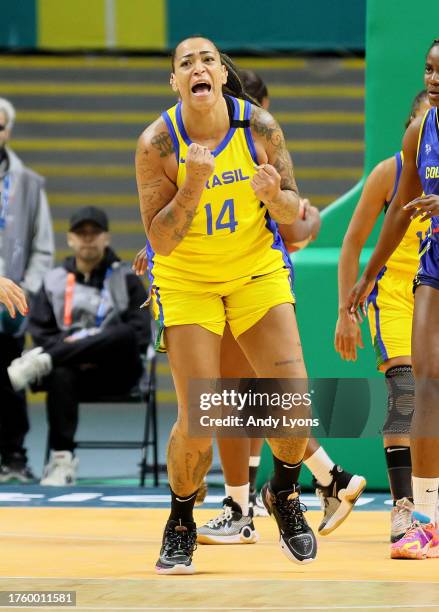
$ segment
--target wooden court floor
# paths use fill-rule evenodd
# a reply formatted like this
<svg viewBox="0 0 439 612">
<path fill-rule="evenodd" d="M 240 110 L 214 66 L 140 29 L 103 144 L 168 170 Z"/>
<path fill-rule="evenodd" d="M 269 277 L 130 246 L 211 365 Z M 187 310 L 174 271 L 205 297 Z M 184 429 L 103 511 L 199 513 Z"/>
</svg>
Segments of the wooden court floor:
<svg viewBox="0 0 439 612">
<path fill-rule="evenodd" d="M 194 556 L 197 572 L 194 576 L 157 576 L 154 571 L 163 524 L 168 512 L 162 509 L 26 508 L 0 508 L 0 591 L 19 590 L 45 591 L 50 590 L 73 590 L 77 592 L 77 610 L 147 611 L 260 612 L 315 610 L 439 610 L 439 560 L 413 561 L 390 561 L 388 540 L 389 514 L 384 512 L 354 512 L 342 526 L 330 536 L 320 538 L 317 561 L 304 567 L 293 564 L 285 558 L 278 547 L 276 525 L 269 517 L 254 519 L 262 540 L 255 545 L 199 546 Z M 215 510 L 197 510 L 196 519 L 199 524 L 213 517 Z M 317 527 L 321 513 L 313 510 L 306 515 L 313 527 Z"/>
</svg>

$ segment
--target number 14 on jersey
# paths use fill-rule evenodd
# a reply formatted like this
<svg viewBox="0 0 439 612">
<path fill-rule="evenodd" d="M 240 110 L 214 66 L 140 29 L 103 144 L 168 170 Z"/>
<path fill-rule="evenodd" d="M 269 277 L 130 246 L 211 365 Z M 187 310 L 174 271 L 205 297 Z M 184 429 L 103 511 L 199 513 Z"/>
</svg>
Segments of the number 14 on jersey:
<svg viewBox="0 0 439 612">
<path fill-rule="evenodd" d="M 213 219 L 211 203 L 205 205 L 207 228 L 207 235 L 213 235 L 215 227 L 216 231 L 228 229 L 233 233 L 238 223 L 235 219 L 234 202 L 233 198 L 225 200 L 216 220 Z"/>
</svg>

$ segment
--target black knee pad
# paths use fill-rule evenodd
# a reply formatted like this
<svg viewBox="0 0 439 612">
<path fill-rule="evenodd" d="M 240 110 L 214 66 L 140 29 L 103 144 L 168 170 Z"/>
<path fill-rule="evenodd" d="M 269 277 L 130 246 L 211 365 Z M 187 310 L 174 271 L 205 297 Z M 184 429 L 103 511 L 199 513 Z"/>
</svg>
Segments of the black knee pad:
<svg viewBox="0 0 439 612">
<path fill-rule="evenodd" d="M 415 386 L 413 372 L 411 366 L 405 365 L 389 368 L 385 374 L 386 382 L 388 389 L 388 406 L 387 417 L 383 427 L 383 435 L 407 434 L 410 432 L 410 428 L 414 407 L 414 400 Z"/>
</svg>

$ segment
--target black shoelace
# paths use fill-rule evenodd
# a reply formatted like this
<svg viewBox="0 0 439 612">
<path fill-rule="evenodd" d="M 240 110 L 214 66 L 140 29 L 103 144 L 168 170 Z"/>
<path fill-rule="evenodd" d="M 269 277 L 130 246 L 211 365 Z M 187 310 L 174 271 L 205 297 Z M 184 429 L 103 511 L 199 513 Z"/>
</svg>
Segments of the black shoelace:
<svg viewBox="0 0 439 612">
<path fill-rule="evenodd" d="M 307 507 L 301 503 L 298 497 L 294 499 L 288 499 L 277 505 L 279 513 L 282 519 L 291 531 L 298 533 L 303 531 L 306 527 L 306 522 L 303 513 L 307 511 Z"/>
<path fill-rule="evenodd" d="M 190 556 L 196 548 L 196 532 L 187 530 L 179 529 L 177 530 L 173 527 L 167 530 L 164 546 L 165 551 L 169 557 L 170 556 L 181 554 Z"/>
</svg>

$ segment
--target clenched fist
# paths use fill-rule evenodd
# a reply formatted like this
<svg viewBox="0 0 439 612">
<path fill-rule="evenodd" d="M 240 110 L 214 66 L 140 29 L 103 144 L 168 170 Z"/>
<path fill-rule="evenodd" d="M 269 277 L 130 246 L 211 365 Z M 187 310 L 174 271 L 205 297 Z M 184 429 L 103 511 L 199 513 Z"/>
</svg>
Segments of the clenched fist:
<svg viewBox="0 0 439 612">
<path fill-rule="evenodd" d="M 268 163 L 258 167 L 258 171 L 251 180 L 251 185 L 256 196 L 261 202 L 269 202 L 278 200 L 281 190 L 281 177 L 275 168 Z"/>
<path fill-rule="evenodd" d="M 188 179 L 198 182 L 206 182 L 214 170 L 215 161 L 214 157 L 207 147 L 202 146 L 192 142 L 188 149 L 185 162 L 186 166 L 186 175 Z"/>
</svg>

